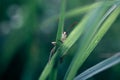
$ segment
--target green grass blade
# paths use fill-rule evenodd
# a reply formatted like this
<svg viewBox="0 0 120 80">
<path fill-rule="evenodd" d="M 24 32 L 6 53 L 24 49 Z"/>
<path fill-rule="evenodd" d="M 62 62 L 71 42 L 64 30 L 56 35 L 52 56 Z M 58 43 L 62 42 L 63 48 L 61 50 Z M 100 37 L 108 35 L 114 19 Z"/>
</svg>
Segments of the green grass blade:
<svg viewBox="0 0 120 80">
<path fill-rule="evenodd" d="M 120 53 L 117 53 L 117 54 L 103 61 L 88 69 L 77 76 L 74 80 L 85 80 L 103 71 L 107 69 L 120 63 Z"/>
<path fill-rule="evenodd" d="M 89 19 L 90 15 L 91 14 L 87 14 L 84 18 L 76 27 L 72 32 L 61 46 L 62 47 L 58 48 L 57 52 L 56 50 L 55 56 L 54 54 L 52 58 L 51 57 L 50 63 L 47 64 L 42 73 L 39 79 L 40 80 L 42 80 L 46 79 L 46 75 L 47 77 L 50 73 L 53 67 L 53 65 L 54 67 L 56 63 L 63 54 L 64 53 L 66 53 L 77 40 L 81 35 L 84 29 L 84 25 L 88 22 L 85 22 Z M 74 35 L 75 38 L 73 38 Z"/>
<path fill-rule="evenodd" d="M 57 32 L 56 43 L 60 46 L 59 40 L 61 40 L 62 35 L 64 28 L 64 23 L 65 19 L 64 21 L 65 17 L 65 12 L 66 0 L 62 0 L 61 11 L 59 19 L 58 30 Z"/>
<path fill-rule="evenodd" d="M 49 80 L 57 80 L 57 76 L 58 68 L 57 68 L 59 66 L 57 66 L 54 68 L 53 68 L 51 73 L 49 77 Z"/>
<path fill-rule="evenodd" d="M 60 40 L 61 40 L 64 27 L 65 15 L 66 1 L 67 0 L 62 0 L 61 3 L 62 1 L 61 7 L 61 11 L 60 15 L 59 19 L 60 17 L 59 21 L 57 34 L 56 39 L 56 48 L 58 48 L 61 44 Z M 56 79 L 57 73 L 57 66 L 53 68 L 55 69 L 52 71 L 51 70 L 47 71 L 48 72 L 43 71 L 39 79 L 40 80 L 46 80 L 48 76 L 50 73 L 51 72 L 50 78 L 54 80 Z M 48 64 L 52 64 L 50 63 L 52 62 L 48 63 Z M 56 53 L 55 52 L 55 54 L 56 54 Z M 58 63 L 57 64 L 58 66 Z M 51 68 L 52 70 L 52 67 Z M 44 72 L 45 72 L 45 73 L 44 74 Z M 54 75 L 53 76 L 53 74 L 54 74 Z"/>
<path fill-rule="evenodd" d="M 62 43 L 61 47 L 59 47 L 55 54 L 54 56 L 53 54 L 53 58 L 52 56 L 50 63 L 47 64 L 42 73 L 39 79 L 40 80 L 45 79 L 45 77 L 49 75 L 52 70 L 52 69 L 56 64 L 62 55 L 66 53 L 71 47 L 78 39 L 82 34 L 85 28 L 84 25 L 85 27 L 88 22 L 90 17 L 91 19 L 91 14 L 87 14 L 82 20 L 70 34 L 63 44 Z M 98 4 L 100 5 L 97 5 L 98 8 L 101 4 Z"/>
<path fill-rule="evenodd" d="M 110 27 L 117 17 L 119 13 L 120 9 L 118 7 L 107 19 L 101 27 L 97 33 L 93 33 L 95 34 L 94 37 L 92 37 L 91 36 L 92 40 L 88 40 L 90 37 L 88 38 L 88 39 L 86 38 L 86 42 L 84 46 L 82 45 L 80 49 L 79 48 L 78 52 L 74 58 L 68 70 L 66 75 L 65 80 L 72 80 L 76 74 L 77 72 L 77 71 L 86 59 L 90 54 L 91 52 L 95 47 L 106 32 Z M 83 39 L 83 43 L 85 40 L 85 39 Z"/>
<path fill-rule="evenodd" d="M 56 48 L 60 47 L 61 43 L 60 40 L 61 42 L 62 35 L 64 31 L 63 32 L 64 28 L 65 16 L 66 2 L 66 0 L 61 0 L 61 11 L 59 12 L 61 12 L 59 17 L 59 21 L 57 34 L 56 39 Z M 50 80 L 56 80 L 57 79 L 57 75 L 58 65 L 58 63 L 56 67 L 53 68 L 55 69 L 52 69 L 50 76 Z M 47 76 L 46 75 L 46 77 L 47 77 Z M 43 79 L 42 78 L 42 80 L 43 80 Z"/>
</svg>

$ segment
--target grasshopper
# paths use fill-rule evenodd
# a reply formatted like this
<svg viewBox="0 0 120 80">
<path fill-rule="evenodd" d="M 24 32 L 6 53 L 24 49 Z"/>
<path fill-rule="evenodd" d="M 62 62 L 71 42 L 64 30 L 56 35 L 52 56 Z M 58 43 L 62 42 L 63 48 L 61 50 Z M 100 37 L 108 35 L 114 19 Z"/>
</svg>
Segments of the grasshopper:
<svg viewBox="0 0 120 80">
<path fill-rule="evenodd" d="M 52 57 L 56 50 L 56 42 L 51 42 L 54 46 L 51 50 L 50 52 L 49 61 L 51 60 L 51 56 Z M 61 40 L 60 40 L 63 44 L 65 40 L 66 40 L 67 36 L 66 32 L 63 32 L 62 35 Z"/>
<path fill-rule="evenodd" d="M 55 46 L 51 49 L 49 59 L 50 62 L 51 58 L 55 52 L 57 47 L 56 46 L 57 43 L 55 42 L 50 42 Z M 65 41 L 67 37 L 67 33 L 65 32 L 63 32 L 62 35 L 61 40 L 58 40 L 63 43 L 65 42 L 63 41 Z M 68 30 L 73 26 L 78 23 L 76 22 L 74 22 L 69 28 Z"/>
</svg>

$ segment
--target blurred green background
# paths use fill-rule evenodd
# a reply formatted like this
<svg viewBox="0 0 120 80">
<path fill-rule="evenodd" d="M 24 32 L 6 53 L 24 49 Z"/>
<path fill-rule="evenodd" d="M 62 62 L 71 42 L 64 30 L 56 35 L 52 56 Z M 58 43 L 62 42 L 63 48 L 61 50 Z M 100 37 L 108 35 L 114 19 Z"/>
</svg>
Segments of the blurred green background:
<svg viewBox="0 0 120 80">
<path fill-rule="evenodd" d="M 0 0 L 0 80 L 37 80 L 45 66 L 48 61 L 49 56 L 50 52 L 53 47 L 52 43 L 50 42 L 55 41 L 57 28 L 58 24 L 58 19 L 54 21 L 54 16 L 58 15 L 60 12 L 60 6 L 61 0 Z M 119 16 L 116 21 L 109 30 L 94 50 L 82 67 L 78 72 L 79 73 L 83 71 L 101 61 L 107 58 L 120 51 L 120 16 Z M 90 80 L 120 80 L 120 65 L 117 65 L 91 78 Z M 65 73 L 74 54 L 77 48 L 77 41 L 76 44 L 69 50 L 69 54 L 63 61 L 59 68 L 58 76 L 58 80 L 62 80 Z M 78 8 L 82 6 L 88 5 L 98 1 L 101 1 L 99 0 L 67 0 L 67 11 Z M 84 14 L 70 18 L 67 18 L 64 25 L 65 27 L 65 32 L 66 30 L 68 35 L 70 32 L 74 27 L 74 25 L 71 29 L 70 27 L 72 24 L 80 21 Z"/>
</svg>

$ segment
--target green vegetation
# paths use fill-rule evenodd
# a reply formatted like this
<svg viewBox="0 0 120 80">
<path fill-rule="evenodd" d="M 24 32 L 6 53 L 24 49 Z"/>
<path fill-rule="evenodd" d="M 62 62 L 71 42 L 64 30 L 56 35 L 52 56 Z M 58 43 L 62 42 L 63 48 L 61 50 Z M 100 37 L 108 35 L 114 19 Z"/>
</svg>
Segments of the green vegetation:
<svg viewBox="0 0 120 80">
<path fill-rule="evenodd" d="M 1 79 L 6 79 L 5 76 L 9 75 L 8 79 L 32 80 L 74 80 L 72 79 L 79 80 L 93 79 L 98 80 L 100 79 L 105 80 L 110 80 L 114 79 L 118 80 L 120 79 L 119 75 L 120 71 L 117 67 L 120 62 L 120 57 L 118 52 L 120 51 L 120 44 L 119 29 L 120 21 L 119 17 L 120 11 L 120 1 L 118 0 L 109 1 L 105 0 L 101 1 L 95 1 L 91 3 L 82 0 L 79 2 L 79 0 L 74 1 L 70 0 L 71 1 L 65 0 L 60 0 L 60 2 L 56 2 L 56 5 L 51 2 L 47 4 L 47 1 L 39 0 L 40 1 L 34 0 L 29 0 L 25 2 L 23 1 L 18 1 L 21 9 L 22 14 L 21 15 L 22 19 L 20 20 L 18 17 L 18 23 L 21 21 L 20 25 L 13 25 L 20 28 L 11 30 L 8 34 L 1 34 L 6 37 L 0 40 L 4 39 L 4 42 L 0 49 L 0 64 L 1 66 L 0 71 Z M 72 24 L 75 20 L 78 22 L 70 32 L 66 32 L 68 28 L 67 26 Z M 107 69 L 113 69 L 110 74 L 106 71 L 105 75 L 101 72 Z M 55 8 L 59 11 L 58 15 L 54 10 L 50 9 L 51 13 L 49 11 L 50 6 Z M 16 14 L 9 16 L 10 18 L 9 23 L 12 23 L 12 18 Z M 50 45 L 52 40 L 56 40 L 54 46 Z M 112 39 L 117 41 L 115 46 L 112 45 L 116 43 L 114 43 L 110 40 Z M 116 78 L 113 76 L 105 76 L 113 74 L 116 73 Z M 109 54 L 110 52 L 111 56 L 105 56 L 105 54 Z M 1 24 L 5 17 L 1 18 Z M 116 53 L 116 55 L 112 57 L 112 53 Z M 109 58 L 103 61 L 103 57 Z M 56 39 L 52 37 L 56 35 Z M 78 5 L 81 1 L 81 6 Z M 57 31 L 55 25 L 57 24 Z M 18 77 L 11 77 L 15 75 Z M 9 27 L 14 27 L 12 26 L 10 24 Z M 58 9 L 60 4 L 60 10 Z M 1 33 L 3 31 L 1 27 Z M 107 45 L 107 48 L 103 47 Z M 2 10 L 6 8 L 1 8 Z M 9 12 L 11 10 L 8 10 L 8 14 Z M 1 26 L 2 28 L 6 26 Z M 67 38 L 65 37 L 67 33 Z M 63 40 L 61 39 L 66 38 Z M 96 65 L 94 64 L 99 63 Z M 58 24 L 57 22 L 58 19 Z"/>
</svg>

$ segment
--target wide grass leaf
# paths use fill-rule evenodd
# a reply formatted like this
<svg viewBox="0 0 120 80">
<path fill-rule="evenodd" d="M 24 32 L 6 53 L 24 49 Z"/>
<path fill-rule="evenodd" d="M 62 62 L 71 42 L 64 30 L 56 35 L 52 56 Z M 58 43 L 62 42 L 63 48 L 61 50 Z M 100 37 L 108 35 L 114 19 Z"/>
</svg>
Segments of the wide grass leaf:
<svg viewBox="0 0 120 80">
<path fill-rule="evenodd" d="M 103 14 L 103 18 L 99 19 L 96 23 L 93 23 L 89 22 L 91 23 L 87 22 L 90 24 L 91 27 L 91 25 L 95 27 L 91 30 L 87 30 L 90 32 L 86 32 L 81 41 L 80 46 L 80 47 L 72 62 L 66 74 L 65 79 L 66 80 L 72 80 L 76 74 L 78 70 L 82 65 L 87 58 L 98 43 L 110 27 L 112 24 L 116 19 L 119 14 L 120 8 L 118 7 L 120 7 L 118 3 L 115 4 L 113 1 L 113 4 L 110 5 L 113 6 L 109 9 L 110 4 L 108 7 L 108 12 L 107 10 L 106 14 Z M 106 17 L 106 20 L 105 21 L 103 20 L 104 18 L 107 14 L 110 14 L 110 16 Z M 100 10 L 100 12 L 99 13 L 99 10 L 97 14 L 96 13 L 93 15 L 100 15 L 98 14 L 102 11 L 104 10 Z M 97 17 L 92 19 L 96 20 L 94 21 L 96 21 Z M 100 5 L 104 8 L 106 6 Z M 99 26 L 96 30 L 96 28 L 99 24 Z M 106 2 L 105 4 L 107 4 Z M 101 22 L 102 20 L 102 24 Z"/>
<path fill-rule="evenodd" d="M 107 69 L 120 63 L 120 53 L 118 53 L 113 56 L 105 60 L 103 60 L 103 61 L 88 69 L 77 76 L 74 80 L 85 80 L 103 71 Z"/>
</svg>

